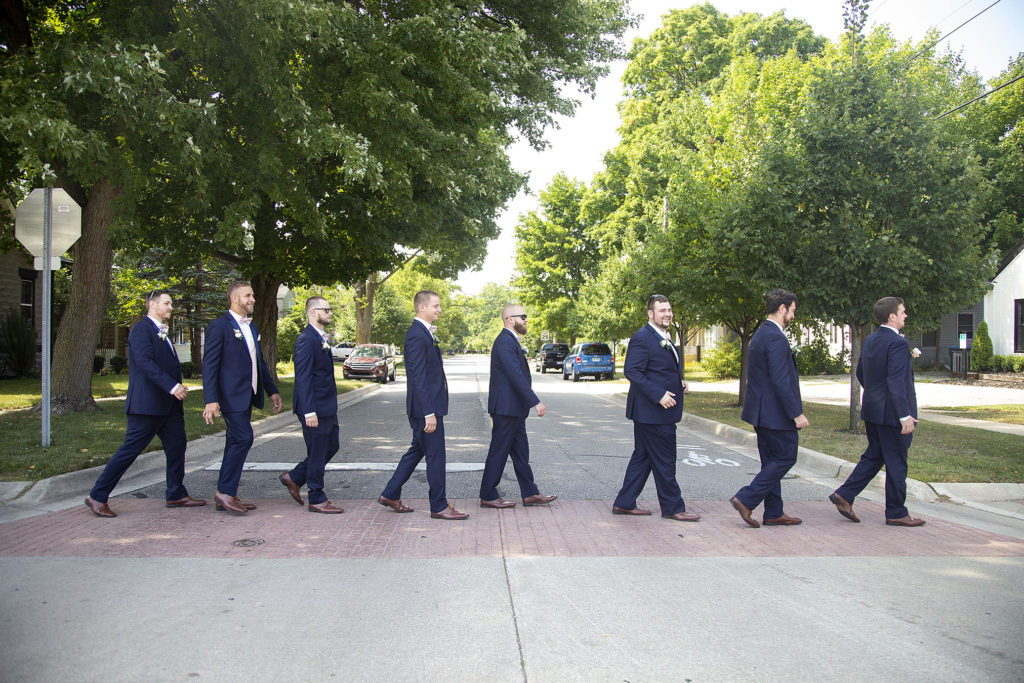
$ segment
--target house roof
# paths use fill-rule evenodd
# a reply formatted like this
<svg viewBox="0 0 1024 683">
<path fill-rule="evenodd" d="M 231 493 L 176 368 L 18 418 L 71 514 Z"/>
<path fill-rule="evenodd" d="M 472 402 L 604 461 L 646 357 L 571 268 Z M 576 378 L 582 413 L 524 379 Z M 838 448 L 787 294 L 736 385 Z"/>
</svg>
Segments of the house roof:
<svg viewBox="0 0 1024 683">
<path fill-rule="evenodd" d="M 1024 238 L 1023 238 L 1012 248 L 1011 248 L 1004 258 L 1000 261 L 996 276 L 997 276 L 1016 259 L 1017 256 L 1024 252 Z"/>
</svg>

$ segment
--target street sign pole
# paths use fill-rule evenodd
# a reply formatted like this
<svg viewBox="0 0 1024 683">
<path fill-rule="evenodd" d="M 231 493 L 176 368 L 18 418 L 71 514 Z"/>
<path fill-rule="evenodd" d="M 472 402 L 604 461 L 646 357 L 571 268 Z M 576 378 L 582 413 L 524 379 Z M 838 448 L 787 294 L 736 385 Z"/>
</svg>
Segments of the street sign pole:
<svg viewBox="0 0 1024 683">
<path fill-rule="evenodd" d="M 42 344 L 41 348 L 42 384 L 42 395 L 41 446 L 47 449 L 50 445 L 50 430 L 51 404 L 50 385 L 51 295 L 51 264 L 50 260 L 52 219 L 52 188 L 46 187 L 44 196 L 43 225 L 43 272 L 42 295 Z"/>
</svg>

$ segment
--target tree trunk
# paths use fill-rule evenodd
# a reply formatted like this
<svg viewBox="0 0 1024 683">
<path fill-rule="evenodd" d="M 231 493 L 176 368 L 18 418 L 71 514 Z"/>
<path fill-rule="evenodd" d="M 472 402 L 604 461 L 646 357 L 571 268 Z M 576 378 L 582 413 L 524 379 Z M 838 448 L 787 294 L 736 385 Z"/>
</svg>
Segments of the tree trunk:
<svg viewBox="0 0 1024 683">
<path fill-rule="evenodd" d="M 278 310 L 276 298 L 277 292 L 282 282 L 270 275 L 258 274 L 251 281 L 256 302 L 254 308 L 253 319 L 260 333 L 260 346 L 269 371 L 276 383 L 277 377 L 276 367 L 277 359 L 277 330 Z"/>
<path fill-rule="evenodd" d="M 754 331 L 744 328 L 743 332 L 740 336 L 741 348 L 741 356 L 740 361 L 741 363 L 739 383 L 738 404 L 742 409 L 744 402 L 747 383 L 748 349 Z"/>
<path fill-rule="evenodd" d="M 51 399 L 52 413 L 58 415 L 81 411 L 98 409 L 91 393 L 92 360 L 95 355 L 97 341 L 109 297 L 112 250 L 107 231 L 114 219 L 114 202 L 122 191 L 121 187 L 100 180 L 93 186 L 83 207 L 81 236 L 72 249 L 72 277 L 68 304 L 59 326 L 54 344 L 51 378 Z"/>
<path fill-rule="evenodd" d="M 378 274 L 372 271 L 365 281 L 359 281 L 355 286 L 354 296 L 356 319 L 356 344 L 365 344 L 371 342 L 372 334 L 373 307 L 375 294 L 378 284 L 377 280 Z"/>
<path fill-rule="evenodd" d="M 941 323 L 936 331 L 935 354 L 933 365 L 934 370 L 939 370 L 941 367 L 941 356 L 940 352 L 941 346 Z"/>
<path fill-rule="evenodd" d="M 861 386 L 856 377 L 856 371 L 859 363 L 862 344 L 868 328 L 868 324 L 852 322 L 849 324 L 851 337 L 851 370 L 850 391 L 849 432 L 862 432 L 860 421 Z"/>
</svg>

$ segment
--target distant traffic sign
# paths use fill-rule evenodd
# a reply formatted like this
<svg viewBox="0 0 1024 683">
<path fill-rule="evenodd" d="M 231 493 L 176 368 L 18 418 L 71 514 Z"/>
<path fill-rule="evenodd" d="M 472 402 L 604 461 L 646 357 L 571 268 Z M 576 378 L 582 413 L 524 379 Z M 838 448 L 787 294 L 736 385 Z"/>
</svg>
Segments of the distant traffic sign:
<svg viewBox="0 0 1024 683">
<path fill-rule="evenodd" d="M 50 250 L 51 258 L 58 257 L 68 250 L 81 236 L 81 208 L 62 188 L 52 188 L 51 193 L 51 238 Z M 16 208 L 15 236 L 34 257 L 43 257 L 45 248 L 44 241 L 44 197 L 46 189 L 37 187 Z"/>
</svg>

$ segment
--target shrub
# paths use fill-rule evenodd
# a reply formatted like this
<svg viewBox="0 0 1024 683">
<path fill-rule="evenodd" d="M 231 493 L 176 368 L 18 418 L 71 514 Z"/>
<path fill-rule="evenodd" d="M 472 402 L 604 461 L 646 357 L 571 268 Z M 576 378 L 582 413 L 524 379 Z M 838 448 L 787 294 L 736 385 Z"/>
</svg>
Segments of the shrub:
<svg viewBox="0 0 1024 683">
<path fill-rule="evenodd" d="M 19 308 L 10 308 L 0 324 L 0 355 L 11 372 L 18 376 L 27 376 L 35 369 L 36 359 L 36 336 L 35 331 L 31 323 L 25 320 Z"/>
<path fill-rule="evenodd" d="M 702 369 L 710 374 L 713 379 L 739 378 L 741 368 L 740 345 L 738 341 L 731 341 L 720 344 L 707 352 L 701 364 Z"/>
<path fill-rule="evenodd" d="M 277 347 L 278 357 L 278 361 L 291 361 L 295 343 L 304 326 L 297 319 L 290 317 L 280 319 L 277 323 L 278 331 Z"/>
<path fill-rule="evenodd" d="M 975 332 L 971 352 L 971 370 L 976 372 L 988 370 L 992 368 L 993 358 L 993 348 L 991 340 L 989 336 L 986 322 L 982 321 L 978 326 Z"/>
<path fill-rule="evenodd" d="M 183 378 L 188 379 L 193 379 L 196 375 L 196 364 L 190 361 L 185 362 L 181 363 L 181 369 Z"/>
<path fill-rule="evenodd" d="M 101 373 L 105 366 L 106 360 L 101 356 L 94 356 L 93 365 L 93 373 L 96 374 Z"/>
<path fill-rule="evenodd" d="M 995 370 L 1002 372 L 1014 372 L 1014 361 L 1012 356 L 1004 355 L 999 356 L 994 356 L 994 359 L 998 359 L 998 363 L 993 364 Z"/>
<path fill-rule="evenodd" d="M 112 356 L 109 360 L 109 365 L 114 374 L 120 374 L 123 369 L 127 366 L 127 362 L 125 358 L 120 356 Z"/>
<path fill-rule="evenodd" d="M 846 372 L 848 352 L 839 352 L 834 355 L 830 354 L 828 343 L 824 338 L 818 337 L 809 344 L 797 347 L 794 351 L 794 355 L 799 375 L 809 375 L 840 374 Z"/>
<path fill-rule="evenodd" d="M 1024 371 L 1024 356 L 1013 356 L 1013 371 L 1019 373 Z"/>
</svg>

